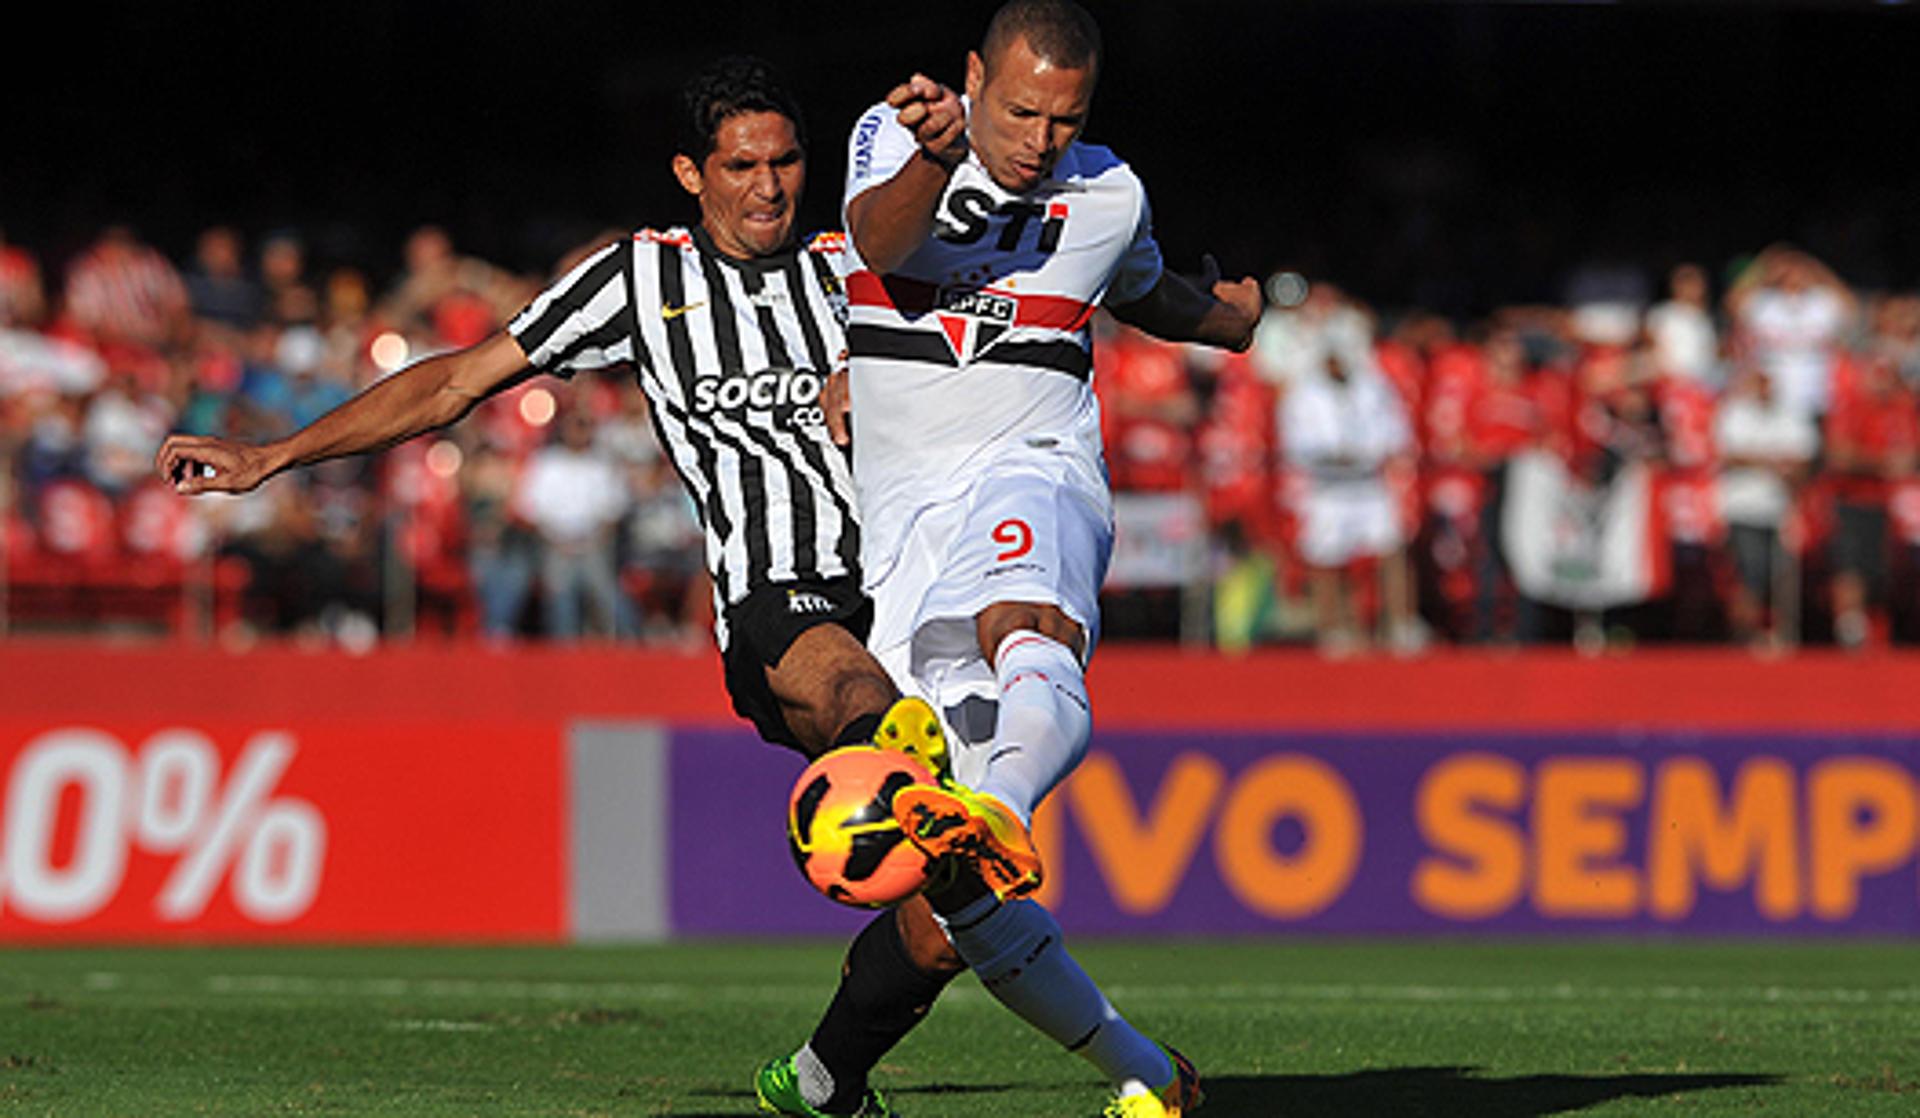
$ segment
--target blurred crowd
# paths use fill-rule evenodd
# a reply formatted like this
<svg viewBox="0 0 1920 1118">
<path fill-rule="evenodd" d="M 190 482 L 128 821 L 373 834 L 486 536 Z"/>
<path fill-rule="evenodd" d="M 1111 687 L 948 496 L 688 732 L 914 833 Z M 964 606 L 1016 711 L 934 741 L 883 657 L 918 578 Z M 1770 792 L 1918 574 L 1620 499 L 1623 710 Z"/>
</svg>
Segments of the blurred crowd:
<svg viewBox="0 0 1920 1118">
<path fill-rule="evenodd" d="M 346 459 L 277 477 L 249 496 L 183 501 L 152 473 L 157 445 L 172 430 L 263 442 L 305 425 L 381 377 L 427 355 L 476 343 L 499 327 L 546 282 L 459 253 L 444 229 L 426 225 L 408 235 L 397 277 L 380 287 L 351 266 L 315 273 L 299 235 L 275 232 L 250 246 L 234 228 L 205 229 L 189 260 L 176 264 L 125 227 L 112 227 L 53 276 L 24 249 L 0 241 L 0 447 L 6 461 L 6 611 L 12 628 L 152 621 L 187 626 L 180 603 L 201 595 L 200 622 L 233 639 L 258 634 L 368 645 L 385 633 L 435 632 L 495 638 L 702 640 L 711 612 L 690 505 L 652 438 L 644 399 L 630 375 L 529 381 L 492 400 L 458 426 L 378 456 Z"/>
<path fill-rule="evenodd" d="M 1280 272 L 1266 281 L 1270 307 L 1252 353 L 1230 356 L 1160 343 L 1099 318 L 1096 361 L 1111 470 L 1122 504 L 1142 496 L 1190 501 L 1207 530 L 1203 629 L 1223 648 L 1310 641 L 1332 656 L 1378 648 L 1409 655 L 1438 643 L 1742 642 L 1757 649 L 1920 642 L 1920 293 L 1856 290 L 1808 253 L 1777 245 L 1726 266 L 1682 264 L 1660 278 L 1616 266 L 1582 270 L 1555 304 L 1506 307 L 1471 321 L 1365 304 L 1331 278 Z M 546 282 L 462 254 L 443 229 L 427 226 L 406 238 L 396 278 L 379 283 L 352 267 L 315 268 L 299 235 L 207 228 L 186 260 L 172 260 L 125 227 L 109 228 L 73 259 L 46 262 L 0 235 L 0 505 L 5 517 L 4 615 L 13 630 L 155 621 L 240 639 L 257 634 L 368 645 L 386 635 L 438 633 L 487 639 L 703 641 L 712 609 L 691 508 L 653 439 L 644 398 L 626 373 L 523 383 L 452 429 L 379 455 L 284 475 L 246 497 L 181 501 L 150 472 L 157 445 L 170 430 L 264 440 L 298 428 L 409 361 L 485 338 Z M 1117 582 L 1109 589 L 1110 633 L 1119 638 L 1189 635 L 1194 589 Z M 562 270 L 611 232 L 554 262 Z"/>
<path fill-rule="evenodd" d="M 1656 278 L 1614 264 L 1577 270 L 1562 302 L 1506 307 L 1465 323 L 1418 310 L 1382 312 L 1325 281 L 1283 272 L 1268 280 L 1269 310 L 1252 353 L 1236 358 L 1171 347 L 1117 329 L 1097 353 L 1110 461 L 1119 490 L 1182 490 L 1203 501 L 1214 544 L 1211 632 L 1216 643 L 1233 649 L 1273 640 L 1311 640 L 1332 656 L 1374 647 L 1409 655 L 1433 644 L 1574 642 L 1591 650 L 1650 642 L 1740 643 L 1764 653 L 1810 643 L 1856 648 L 1920 641 L 1920 421 L 1920 292 L 1858 292 L 1807 252 L 1776 244 L 1718 272 L 1687 262 Z"/>
</svg>

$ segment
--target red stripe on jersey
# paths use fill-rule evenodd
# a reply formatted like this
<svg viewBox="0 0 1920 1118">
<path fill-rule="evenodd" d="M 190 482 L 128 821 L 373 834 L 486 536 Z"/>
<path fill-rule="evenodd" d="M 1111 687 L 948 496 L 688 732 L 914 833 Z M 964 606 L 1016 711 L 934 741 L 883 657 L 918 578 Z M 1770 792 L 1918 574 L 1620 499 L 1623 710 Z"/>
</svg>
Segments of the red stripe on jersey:
<svg viewBox="0 0 1920 1118">
<path fill-rule="evenodd" d="M 868 269 L 851 273 L 846 282 L 849 301 L 853 306 L 885 308 L 907 316 L 917 316 L 937 309 L 941 287 L 925 281 L 894 275 L 879 276 Z M 1012 300 L 1017 307 L 1013 326 L 1029 326 L 1071 331 L 1079 330 L 1089 322 L 1095 309 L 1093 304 L 1061 296 L 1016 292 L 989 287 L 980 289 L 981 293 Z"/>
</svg>

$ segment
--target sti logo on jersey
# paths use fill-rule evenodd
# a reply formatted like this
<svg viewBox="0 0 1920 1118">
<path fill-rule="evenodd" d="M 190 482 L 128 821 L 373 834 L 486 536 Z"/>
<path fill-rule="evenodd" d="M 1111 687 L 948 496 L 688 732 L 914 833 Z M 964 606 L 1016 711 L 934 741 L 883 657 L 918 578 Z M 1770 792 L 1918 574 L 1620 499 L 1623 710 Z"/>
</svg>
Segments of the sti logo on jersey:
<svg viewBox="0 0 1920 1118">
<path fill-rule="evenodd" d="M 937 297 L 935 315 L 957 360 L 964 363 L 989 346 L 1016 321 L 1017 301 L 1011 296 L 969 288 L 949 288 L 940 289 Z"/>
<path fill-rule="evenodd" d="M 831 613 L 834 608 L 832 601 L 821 594 L 804 591 L 789 590 L 787 593 L 789 613 L 808 615 L 822 615 Z"/>
<path fill-rule="evenodd" d="M 997 219 L 1005 219 L 994 246 L 1000 252 L 1021 251 L 1028 228 L 1038 222 L 1032 250 L 1043 256 L 1052 254 L 1059 246 L 1068 216 L 1068 204 L 1062 200 L 1043 202 L 1018 198 L 997 204 L 989 193 L 976 187 L 960 187 L 947 194 L 943 212 L 937 214 L 936 236 L 943 241 L 960 245 L 976 244 L 988 234 Z"/>
</svg>

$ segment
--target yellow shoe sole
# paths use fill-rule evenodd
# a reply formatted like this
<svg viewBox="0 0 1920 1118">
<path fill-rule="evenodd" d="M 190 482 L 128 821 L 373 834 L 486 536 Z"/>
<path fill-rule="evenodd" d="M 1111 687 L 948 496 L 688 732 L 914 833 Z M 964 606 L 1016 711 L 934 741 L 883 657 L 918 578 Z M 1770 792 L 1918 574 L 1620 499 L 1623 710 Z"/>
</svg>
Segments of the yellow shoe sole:
<svg viewBox="0 0 1920 1118">
<path fill-rule="evenodd" d="M 919 761 L 938 779 L 944 780 L 950 775 L 949 754 L 938 715 L 928 703 L 918 697 L 908 696 L 895 701 L 883 717 L 874 737 L 874 744 L 880 748 L 899 751 Z"/>
</svg>

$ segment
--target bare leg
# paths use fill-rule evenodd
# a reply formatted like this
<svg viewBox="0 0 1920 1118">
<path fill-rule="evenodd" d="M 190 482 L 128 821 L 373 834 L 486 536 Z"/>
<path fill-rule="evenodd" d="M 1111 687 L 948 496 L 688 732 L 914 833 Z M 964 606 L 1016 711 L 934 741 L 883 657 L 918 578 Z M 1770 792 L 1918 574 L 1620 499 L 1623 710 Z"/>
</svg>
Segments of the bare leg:
<svg viewBox="0 0 1920 1118">
<path fill-rule="evenodd" d="M 770 688 L 779 701 L 788 724 L 810 757 L 831 749 L 846 725 L 863 716 L 884 714 L 899 692 L 884 670 L 851 632 L 836 624 L 821 624 L 808 629 L 790 646 L 777 665 L 767 670 Z"/>
</svg>

